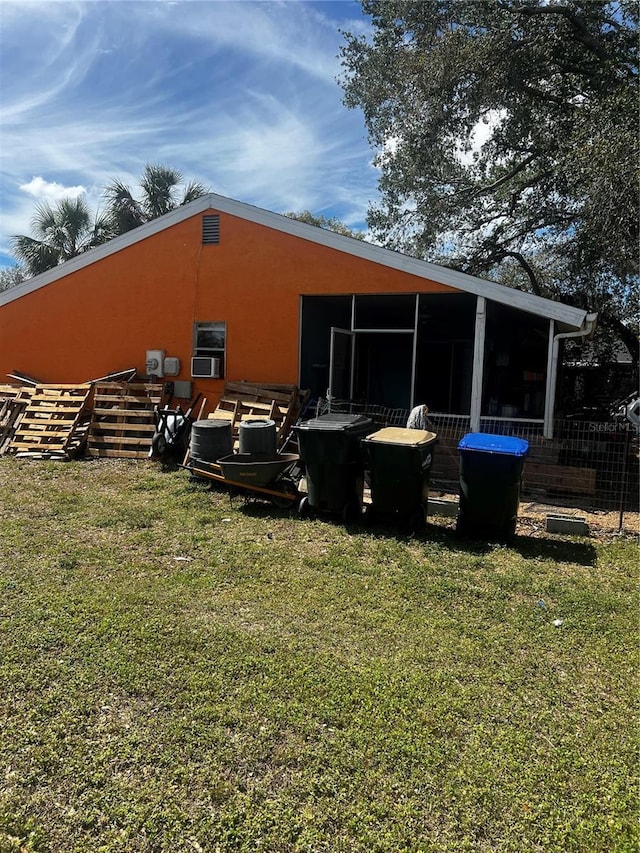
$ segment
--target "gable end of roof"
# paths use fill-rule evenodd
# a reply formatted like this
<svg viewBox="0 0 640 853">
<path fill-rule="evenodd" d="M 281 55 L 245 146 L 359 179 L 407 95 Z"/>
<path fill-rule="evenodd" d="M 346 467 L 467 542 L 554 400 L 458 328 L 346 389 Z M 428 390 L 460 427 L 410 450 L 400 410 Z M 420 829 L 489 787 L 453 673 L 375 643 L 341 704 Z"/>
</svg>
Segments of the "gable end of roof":
<svg viewBox="0 0 640 853">
<path fill-rule="evenodd" d="M 243 219 L 359 258 L 469 293 L 508 305 L 523 311 L 545 317 L 570 328 L 581 329 L 585 323 L 588 312 L 576 308 L 406 255 L 312 225 L 246 203 L 209 193 L 160 217 L 33 278 L 0 293 L 0 308 L 4 305 L 110 256 L 192 217 L 208 211 L 218 212 Z"/>
</svg>

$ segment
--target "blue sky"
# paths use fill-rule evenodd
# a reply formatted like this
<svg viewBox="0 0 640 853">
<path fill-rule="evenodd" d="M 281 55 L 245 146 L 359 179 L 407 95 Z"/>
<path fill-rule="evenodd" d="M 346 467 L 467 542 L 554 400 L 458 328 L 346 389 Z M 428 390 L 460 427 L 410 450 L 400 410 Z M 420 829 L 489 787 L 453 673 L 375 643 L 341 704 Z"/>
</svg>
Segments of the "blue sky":
<svg viewBox="0 0 640 853">
<path fill-rule="evenodd" d="M 200 180 L 212 191 L 278 212 L 309 210 L 316 214 L 335 216 L 353 228 L 364 229 L 367 205 L 377 197 L 377 177 L 361 113 L 343 107 L 338 54 L 342 39 L 339 29 L 365 33 L 369 24 L 358 2 L 295 0 L 97 0 L 93 2 L 0 0 L 0 266 L 13 265 L 8 241 L 13 234 L 30 234 L 30 221 L 37 203 L 83 192 L 92 209 L 102 206 L 101 190 L 115 176 L 134 186 L 146 162 L 160 163 L 180 169 L 186 178 Z"/>
</svg>

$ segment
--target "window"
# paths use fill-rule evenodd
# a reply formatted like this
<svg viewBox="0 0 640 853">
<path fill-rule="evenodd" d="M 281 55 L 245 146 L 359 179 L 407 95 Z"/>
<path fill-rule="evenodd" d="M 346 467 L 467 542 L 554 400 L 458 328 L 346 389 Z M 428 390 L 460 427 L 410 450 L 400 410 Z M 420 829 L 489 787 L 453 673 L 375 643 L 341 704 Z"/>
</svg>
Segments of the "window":
<svg viewBox="0 0 640 853">
<path fill-rule="evenodd" d="M 223 378 L 225 371 L 226 333 L 226 322 L 203 322 L 194 324 L 194 334 L 192 368 L 192 377 L 202 377 Z"/>
</svg>

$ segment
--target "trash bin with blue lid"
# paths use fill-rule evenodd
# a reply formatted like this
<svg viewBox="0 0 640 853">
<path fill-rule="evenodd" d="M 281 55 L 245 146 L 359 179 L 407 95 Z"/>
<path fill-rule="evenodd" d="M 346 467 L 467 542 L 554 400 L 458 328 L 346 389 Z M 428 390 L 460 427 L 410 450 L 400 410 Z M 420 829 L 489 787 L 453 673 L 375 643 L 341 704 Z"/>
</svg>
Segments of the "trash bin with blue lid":
<svg viewBox="0 0 640 853">
<path fill-rule="evenodd" d="M 521 482 L 525 459 L 529 450 L 529 443 L 521 438 L 483 433 L 469 433 L 457 444 L 460 455 L 460 498 L 457 531 L 462 534 L 471 533 L 508 539 L 515 533 L 520 494 Z"/>
<path fill-rule="evenodd" d="M 305 464 L 308 495 L 300 503 L 300 513 L 305 514 L 309 509 L 341 514 L 345 522 L 357 520 L 362 512 L 364 473 L 364 458 L 360 443 L 361 439 L 374 430 L 373 422 L 365 416 L 336 413 L 331 413 L 294 425 L 294 431 L 298 440 L 300 458 Z"/>
</svg>

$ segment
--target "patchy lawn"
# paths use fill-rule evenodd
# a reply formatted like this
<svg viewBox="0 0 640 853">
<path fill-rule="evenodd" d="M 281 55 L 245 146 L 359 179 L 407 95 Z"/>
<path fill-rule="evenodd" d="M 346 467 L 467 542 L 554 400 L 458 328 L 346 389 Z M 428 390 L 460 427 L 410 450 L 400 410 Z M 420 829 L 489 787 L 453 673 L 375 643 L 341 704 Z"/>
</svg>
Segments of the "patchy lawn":
<svg viewBox="0 0 640 853">
<path fill-rule="evenodd" d="M 418 539 L 392 529 L 347 529 L 328 520 L 300 520 L 261 502 L 246 504 L 190 480 L 185 471 L 163 471 L 155 464 L 124 462 L 32 463 L 0 459 L 0 851 L 222 851 L 385 853 L 485 851 L 636 851 L 638 843 L 637 707 L 638 654 L 637 545 L 630 537 L 595 540 L 518 536 L 512 547 L 458 540 L 447 526 L 430 525 Z"/>
</svg>

